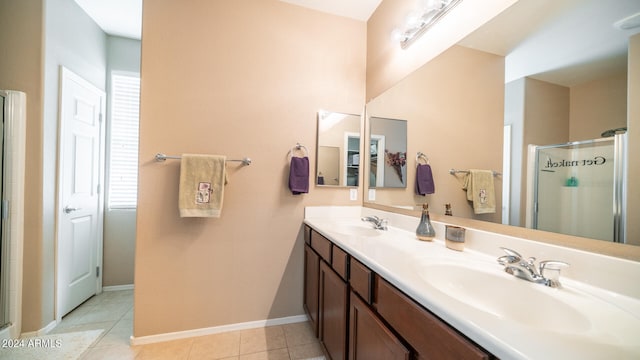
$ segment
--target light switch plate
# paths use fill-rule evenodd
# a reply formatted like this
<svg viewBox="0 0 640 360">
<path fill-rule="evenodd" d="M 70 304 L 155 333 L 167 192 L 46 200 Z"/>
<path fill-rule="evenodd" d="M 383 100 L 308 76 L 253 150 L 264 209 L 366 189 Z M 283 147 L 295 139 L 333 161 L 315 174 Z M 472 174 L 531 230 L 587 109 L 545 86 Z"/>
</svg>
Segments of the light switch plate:
<svg viewBox="0 0 640 360">
<path fill-rule="evenodd" d="M 358 193 L 357 189 L 350 189 L 350 200 L 354 201 L 357 200 L 358 194 Z"/>
<path fill-rule="evenodd" d="M 369 189 L 368 194 L 368 200 L 371 201 L 375 201 L 376 195 L 376 190 L 374 189 Z"/>
</svg>

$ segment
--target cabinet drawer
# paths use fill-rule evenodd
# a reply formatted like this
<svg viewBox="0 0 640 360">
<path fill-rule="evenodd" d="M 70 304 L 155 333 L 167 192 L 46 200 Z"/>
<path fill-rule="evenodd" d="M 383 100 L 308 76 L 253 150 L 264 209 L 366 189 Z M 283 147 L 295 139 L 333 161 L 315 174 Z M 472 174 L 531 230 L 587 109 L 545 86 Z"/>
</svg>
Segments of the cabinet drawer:
<svg viewBox="0 0 640 360">
<path fill-rule="evenodd" d="M 373 272 L 368 268 L 364 265 L 352 257 L 350 260 L 350 282 L 351 286 L 355 292 L 359 294 L 368 304 L 372 304 L 373 284 Z"/>
<path fill-rule="evenodd" d="M 331 253 L 332 243 L 326 238 L 315 231 L 311 230 L 311 246 L 323 259 L 329 263 L 331 263 Z"/>
<path fill-rule="evenodd" d="M 416 351 L 420 358 L 432 359 L 489 359 L 489 355 L 434 315 L 424 309 L 383 279 L 376 277 L 376 308 L 378 312 L 400 336 L 406 340 Z"/>
<path fill-rule="evenodd" d="M 347 264 L 348 258 L 347 253 L 338 247 L 334 245 L 332 248 L 332 266 L 335 271 L 342 277 L 342 279 L 346 281 L 348 276 L 348 262 Z"/>
</svg>

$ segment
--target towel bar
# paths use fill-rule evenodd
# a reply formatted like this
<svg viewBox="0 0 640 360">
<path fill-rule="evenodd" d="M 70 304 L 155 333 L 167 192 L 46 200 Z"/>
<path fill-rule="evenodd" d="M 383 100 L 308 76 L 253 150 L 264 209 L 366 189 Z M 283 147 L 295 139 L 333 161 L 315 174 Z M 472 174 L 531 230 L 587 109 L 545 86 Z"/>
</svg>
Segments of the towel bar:
<svg viewBox="0 0 640 360">
<path fill-rule="evenodd" d="M 462 173 L 469 174 L 469 170 L 462 170 L 450 169 L 449 172 L 451 175 L 455 175 L 457 173 Z M 494 177 L 495 176 L 499 176 L 503 175 L 501 173 L 496 171 L 492 171 Z"/>
<path fill-rule="evenodd" d="M 174 156 L 166 155 L 161 153 L 157 153 L 155 156 L 155 160 L 159 162 L 162 162 L 167 160 L 168 159 L 173 159 L 180 160 L 182 156 Z M 242 162 L 243 165 L 249 165 L 253 162 L 250 158 L 246 157 L 242 159 L 230 159 L 225 161 L 230 162 Z"/>
</svg>

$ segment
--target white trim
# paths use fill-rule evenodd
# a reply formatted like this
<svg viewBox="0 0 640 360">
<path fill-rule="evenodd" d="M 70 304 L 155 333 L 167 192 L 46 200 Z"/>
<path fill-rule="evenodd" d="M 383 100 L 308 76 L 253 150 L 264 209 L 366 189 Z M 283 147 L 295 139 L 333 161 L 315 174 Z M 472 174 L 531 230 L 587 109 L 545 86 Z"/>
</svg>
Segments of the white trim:
<svg viewBox="0 0 640 360">
<path fill-rule="evenodd" d="M 356 187 L 360 185 L 357 184 L 360 182 L 362 165 L 362 145 L 360 133 L 350 132 L 345 132 L 344 134 L 343 157 L 343 165 L 342 167 L 343 171 L 342 178 L 344 186 L 355 186 L 353 185 L 348 185 L 349 153 L 349 139 L 353 138 L 358 139 L 359 143 L 358 152 L 358 177 Z"/>
<path fill-rule="evenodd" d="M 378 140 L 377 159 L 376 183 L 376 187 L 384 187 L 384 167 L 385 153 L 384 151 L 386 147 L 386 142 L 385 144 L 386 139 L 385 135 L 381 135 L 371 134 L 370 136 L 370 140 Z M 369 143 L 369 156 L 372 157 L 370 148 L 371 144 Z"/>
<path fill-rule="evenodd" d="M 106 291 L 115 291 L 128 290 L 132 290 L 134 289 L 134 285 L 132 284 L 130 284 L 126 285 L 103 286 L 102 291 L 108 292 Z"/>
<path fill-rule="evenodd" d="M 535 191 L 534 187 L 535 183 L 534 177 L 536 176 L 536 150 L 537 146 L 533 144 L 529 144 L 527 150 L 527 166 L 526 189 L 526 209 L 525 228 L 533 228 L 533 222 L 535 214 Z"/>
<path fill-rule="evenodd" d="M 511 173 L 511 125 L 509 124 L 504 125 L 503 134 L 503 151 L 502 188 L 502 224 L 509 225 L 510 221 L 510 199 L 511 185 L 510 187 L 511 179 L 510 175 Z"/>
<path fill-rule="evenodd" d="M 9 273 L 8 301 L 10 326 L 0 331 L 0 338 L 19 338 L 22 328 L 22 303 L 23 281 L 24 213 L 24 199 L 25 155 L 26 123 L 27 119 L 26 108 L 27 97 L 25 93 L 17 91 L 6 91 L 2 90 L 1 94 L 5 99 L 4 137 L 5 145 L 4 149 L 5 169 L 7 175 L 3 181 L 5 189 L 5 200 L 9 200 L 9 217 L 8 221 L 9 231 Z"/>
<path fill-rule="evenodd" d="M 308 321 L 308 317 L 305 315 L 294 316 L 274 319 L 263 320 L 241 323 L 219 326 L 176 332 L 138 337 L 131 336 L 130 341 L 130 345 L 141 345 L 173 340 L 209 335 L 232 331 L 251 329 L 286 324 L 303 322 Z"/>
</svg>

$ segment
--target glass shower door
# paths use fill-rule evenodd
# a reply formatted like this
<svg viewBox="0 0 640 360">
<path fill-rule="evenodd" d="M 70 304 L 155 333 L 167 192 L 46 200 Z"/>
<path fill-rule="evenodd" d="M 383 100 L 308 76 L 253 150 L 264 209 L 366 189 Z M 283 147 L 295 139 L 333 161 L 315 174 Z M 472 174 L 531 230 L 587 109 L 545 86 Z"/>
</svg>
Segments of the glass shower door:
<svg viewBox="0 0 640 360">
<path fill-rule="evenodd" d="M 624 133 L 613 138 L 607 138 L 562 144 L 536 147 L 535 154 L 533 228 L 554 232 L 616 242 L 624 242 L 624 194 L 621 190 L 624 171 L 624 152 L 620 143 L 624 143 Z"/>
</svg>

